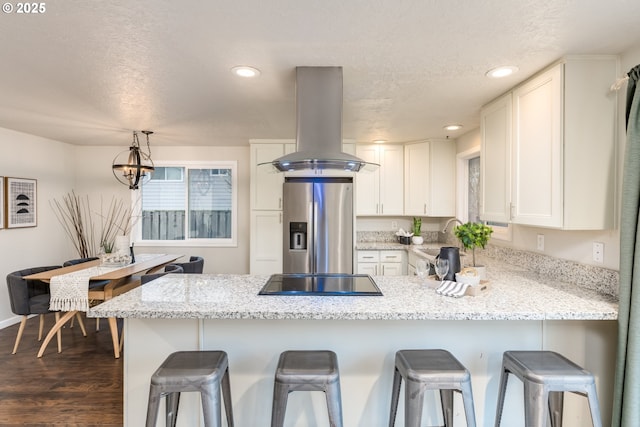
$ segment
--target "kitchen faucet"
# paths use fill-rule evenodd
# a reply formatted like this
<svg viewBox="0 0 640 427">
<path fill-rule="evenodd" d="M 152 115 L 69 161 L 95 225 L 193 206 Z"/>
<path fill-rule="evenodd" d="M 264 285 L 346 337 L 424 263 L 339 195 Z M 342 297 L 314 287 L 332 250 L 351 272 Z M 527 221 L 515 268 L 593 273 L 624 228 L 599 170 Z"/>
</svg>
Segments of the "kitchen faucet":
<svg viewBox="0 0 640 427">
<path fill-rule="evenodd" d="M 456 222 L 460 224 L 460 225 L 464 224 L 459 219 L 455 218 L 452 218 L 448 220 L 444 227 L 442 231 L 442 233 L 446 233 L 449 226 L 452 222 Z"/>
</svg>

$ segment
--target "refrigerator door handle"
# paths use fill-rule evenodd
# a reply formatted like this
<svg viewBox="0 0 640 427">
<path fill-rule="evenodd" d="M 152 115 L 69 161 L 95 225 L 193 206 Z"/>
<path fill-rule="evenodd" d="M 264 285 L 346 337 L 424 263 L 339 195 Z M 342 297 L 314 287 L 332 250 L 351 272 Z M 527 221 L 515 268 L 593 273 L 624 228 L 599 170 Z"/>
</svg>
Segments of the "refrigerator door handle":
<svg viewBox="0 0 640 427">
<path fill-rule="evenodd" d="M 310 257 L 311 273 L 318 273 L 317 258 L 319 249 L 318 246 L 318 224 L 317 224 L 319 216 L 318 203 L 314 201 L 310 204 L 312 205 L 310 211 L 312 214 L 312 219 L 310 223 L 312 224 L 311 237 L 312 241 L 310 246 L 312 249 L 309 253 Z"/>
</svg>

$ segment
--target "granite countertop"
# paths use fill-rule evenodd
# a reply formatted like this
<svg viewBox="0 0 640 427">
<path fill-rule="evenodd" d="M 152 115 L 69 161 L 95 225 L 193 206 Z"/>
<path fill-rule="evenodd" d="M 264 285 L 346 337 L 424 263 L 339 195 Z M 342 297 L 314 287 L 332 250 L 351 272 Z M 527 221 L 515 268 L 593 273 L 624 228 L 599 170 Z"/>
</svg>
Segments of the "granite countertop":
<svg viewBox="0 0 640 427">
<path fill-rule="evenodd" d="M 259 296 L 258 292 L 269 277 L 262 275 L 167 275 L 92 308 L 88 313 L 88 317 L 250 319 L 382 320 L 617 320 L 617 301 L 612 297 L 568 283 L 553 281 L 519 267 L 498 262 L 488 265 L 488 277 L 491 287 L 480 295 L 455 298 L 437 295 L 435 290 L 424 285 L 414 276 L 378 276 L 374 277 L 384 296 Z"/>
</svg>

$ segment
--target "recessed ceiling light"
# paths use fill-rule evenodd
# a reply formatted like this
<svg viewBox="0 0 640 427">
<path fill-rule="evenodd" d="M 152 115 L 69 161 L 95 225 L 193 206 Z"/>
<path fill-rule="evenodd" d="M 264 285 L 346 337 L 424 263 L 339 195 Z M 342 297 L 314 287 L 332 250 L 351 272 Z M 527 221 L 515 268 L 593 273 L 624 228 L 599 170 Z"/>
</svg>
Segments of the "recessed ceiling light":
<svg viewBox="0 0 640 427">
<path fill-rule="evenodd" d="M 451 124 L 444 126 L 444 129 L 450 131 L 455 131 L 461 129 L 463 126 L 459 124 Z"/>
<path fill-rule="evenodd" d="M 256 77 L 260 75 L 260 71 L 256 68 L 248 66 L 237 66 L 232 68 L 232 72 L 236 75 L 242 77 L 250 78 L 252 77 Z"/>
<path fill-rule="evenodd" d="M 518 71 L 518 67 L 514 66 L 502 66 L 489 70 L 486 74 L 486 76 L 493 78 L 500 78 L 508 76 Z"/>
<path fill-rule="evenodd" d="M 388 141 L 381 139 L 376 140 L 372 141 L 377 144 L 383 144 L 387 142 Z"/>
</svg>

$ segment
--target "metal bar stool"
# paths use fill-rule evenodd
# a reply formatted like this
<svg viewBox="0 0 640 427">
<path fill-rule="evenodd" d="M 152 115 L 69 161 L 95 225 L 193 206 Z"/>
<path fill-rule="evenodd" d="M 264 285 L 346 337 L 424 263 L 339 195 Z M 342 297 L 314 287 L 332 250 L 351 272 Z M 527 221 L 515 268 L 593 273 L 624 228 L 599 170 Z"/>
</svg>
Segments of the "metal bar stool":
<svg viewBox="0 0 640 427">
<path fill-rule="evenodd" d="M 475 416 L 470 373 L 452 354 L 445 350 L 428 350 L 401 350 L 396 353 L 392 396 L 389 423 L 389 427 L 394 427 L 402 380 L 405 379 L 405 427 L 419 427 L 421 423 L 424 393 L 427 390 L 440 390 L 440 395 L 442 406 L 445 427 L 453 426 L 453 392 L 456 391 L 462 394 L 467 426 L 475 427 Z"/>
<path fill-rule="evenodd" d="M 593 427 L 602 427 L 597 394 L 593 375 L 560 354 L 550 351 L 506 351 L 503 355 L 502 371 L 497 406 L 495 427 L 500 425 L 508 378 L 508 374 L 515 374 L 524 384 L 524 397 L 525 423 L 527 427 L 542 427 L 546 426 L 547 417 L 550 416 L 552 427 L 560 427 L 562 423 L 563 402 L 564 392 L 571 392 L 588 397 Z"/>
<path fill-rule="evenodd" d="M 343 427 L 339 374 L 336 354 L 331 351 L 286 351 L 281 353 L 275 375 L 274 391 L 272 411 L 271 427 L 282 427 L 284 423 L 288 394 L 294 391 L 323 391 L 326 396 L 330 427 Z"/>
<path fill-rule="evenodd" d="M 221 427 L 221 411 L 220 388 L 223 396 L 228 427 L 233 427 L 233 422 L 227 354 L 222 351 L 183 351 L 171 353 L 151 377 L 149 398 L 146 421 L 146 427 L 155 427 L 158 414 L 160 399 L 166 395 L 166 426 L 176 426 L 180 393 L 192 391 L 200 392 L 204 418 L 205 426 L 210 427 Z"/>
</svg>

